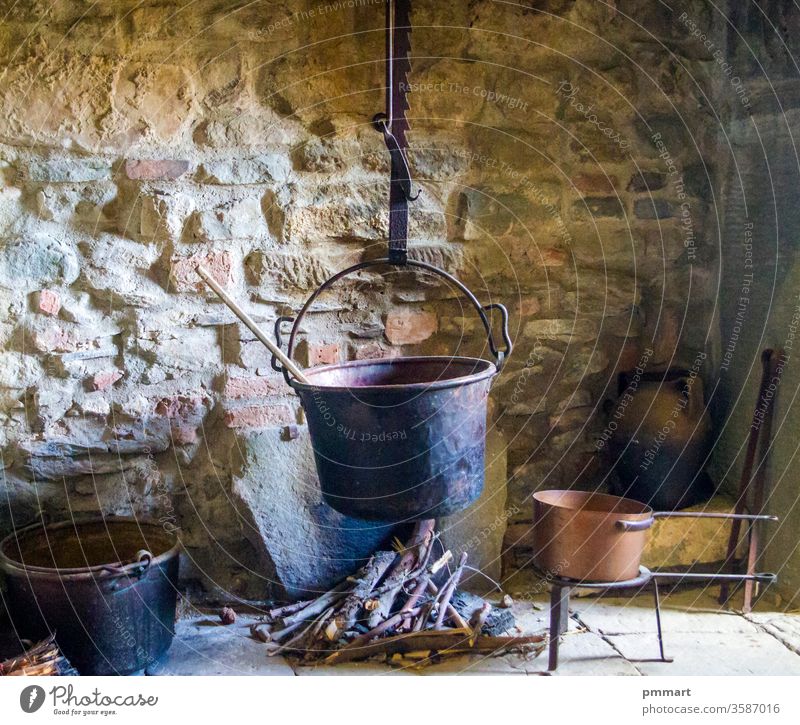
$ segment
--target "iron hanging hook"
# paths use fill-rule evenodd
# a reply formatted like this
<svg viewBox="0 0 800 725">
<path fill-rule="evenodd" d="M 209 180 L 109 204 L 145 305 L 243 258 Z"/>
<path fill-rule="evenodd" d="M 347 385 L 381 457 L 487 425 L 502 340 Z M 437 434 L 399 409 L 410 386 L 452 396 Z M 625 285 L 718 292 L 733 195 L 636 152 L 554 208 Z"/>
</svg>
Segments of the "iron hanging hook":
<svg viewBox="0 0 800 725">
<path fill-rule="evenodd" d="M 412 179 L 410 169 L 405 152 L 400 146 L 396 138 L 391 131 L 386 113 L 380 112 L 373 117 L 373 125 L 377 130 L 383 134 L 385 143 L 392 159 L 392 163 L 393 167 L 400 167 L 402 171 L 397 180 L 401 187 L 406 201 L 414 201 L 420 197 L 421 189 L 417 190 L 416 194 L 412 194 Z"/>
</svg>

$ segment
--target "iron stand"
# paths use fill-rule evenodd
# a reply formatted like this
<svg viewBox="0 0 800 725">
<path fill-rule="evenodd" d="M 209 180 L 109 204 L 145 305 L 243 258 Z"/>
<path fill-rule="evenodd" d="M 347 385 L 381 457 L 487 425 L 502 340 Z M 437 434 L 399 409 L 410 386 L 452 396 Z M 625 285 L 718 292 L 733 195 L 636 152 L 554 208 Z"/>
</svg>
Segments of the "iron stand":
<svg viewBox="0 0 800 725">
<path fill-rule="evenodd" d="M 569 621 L 569 602 L 572 588 L 585 588 L 601 590 L 617 590 L 652 585 L 656 618 L 659 653 L 659 659 L 634 660 L 641 662 L 673 662 L 672 658 L 665 657 L 660 606 L 660 597 L 657 577 L 646 567 L 640 566 L 639 575 L 634 578 L 617 582 L 587 582 L 546 574 L 542 577 L 551 584 L 550 604 L 549 649 L 548 671 L 555 671 L 558 665 L 560 637 L 568 631 Z"/>
</svg>

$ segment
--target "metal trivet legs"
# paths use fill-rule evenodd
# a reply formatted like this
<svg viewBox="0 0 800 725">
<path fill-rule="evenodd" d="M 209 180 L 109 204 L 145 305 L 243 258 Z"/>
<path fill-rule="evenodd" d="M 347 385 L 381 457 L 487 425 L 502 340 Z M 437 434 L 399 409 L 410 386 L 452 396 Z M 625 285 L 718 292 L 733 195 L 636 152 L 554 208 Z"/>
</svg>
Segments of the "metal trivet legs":
<svg viewBox="0 0 800 725">
<path fill-rule="evenodd" d="M 659 658 L 630 660 L 634 662 L 670 662 L 674 660 L 665 655 L 662 628 L 660 598 L 658 579 L 666 579 L 679 582 L 684 581 L 730 582 L 755 581 L 770 583 L 776 581 L 777 577 L 770 573 L 747 575 L 668 572 L 652 571 L 641 565 L 638 576 L 624 581 L 606 582 L 584 581 L 540 573 L 551 585 L 550 605 L 549 646 L 548 671 L 555 671 L 558 665 L 560 637 L 568 631 L 569 621 L 569 602 L 571 591 L 576 588 L 596 589 L 605 591 L 644 587 L 651 583 L 656 620 L 659 654 Z"/>
</svg>

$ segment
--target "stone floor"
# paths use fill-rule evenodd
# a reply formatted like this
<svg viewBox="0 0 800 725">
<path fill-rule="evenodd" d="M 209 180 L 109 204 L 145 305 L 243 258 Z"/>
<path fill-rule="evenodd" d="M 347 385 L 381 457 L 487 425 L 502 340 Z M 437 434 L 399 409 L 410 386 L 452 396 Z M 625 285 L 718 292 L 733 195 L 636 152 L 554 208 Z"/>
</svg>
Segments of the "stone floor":
<svg viewBox="0 0 800 725">
<path fill-rule="evenodd" d="M 562 638 L 558 675 L 800 675 L 800 614 L 757 613 L 746 616 L 720 608 L 714 598 L 716 590 L 686 589 L 663 597 L 662 610 L 666 654 L 675 660 L 671 663 L 641 661 L 658 656 L 655 619 L 650 593 L 632 597 L 572 598 L 569 633 Z M 547 675 L 547 651 L 538 655 L 489 657 L 466 656 L 420 667 L 398 667 L 374 662 L 340 666 L 300 666 L 280 656 L 268 657 L 263 646 L 248 636 L 252 617 L 240 615 L 235 624 L 223 628 L 215 617 L 196 612 L 178 621 L 176 641 L 163 660 L 147 670 L 150 675 L 421 675 L 454 674 L 498 675 L 509 674 Z M 540 596 L 532 601 L 517 601 L 513 607 L 520 627 L 527 633 L 543 632 L 547 626 L 547 601 Z"/>
</svg>

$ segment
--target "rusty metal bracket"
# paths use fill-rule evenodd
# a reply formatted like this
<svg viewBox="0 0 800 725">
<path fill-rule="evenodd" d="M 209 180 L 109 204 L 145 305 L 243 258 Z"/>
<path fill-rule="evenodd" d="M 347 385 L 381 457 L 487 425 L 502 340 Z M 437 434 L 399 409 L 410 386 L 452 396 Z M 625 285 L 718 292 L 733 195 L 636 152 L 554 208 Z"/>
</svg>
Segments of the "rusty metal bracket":
<svg viewBox="0 0 800 725">
<path fill-rule="evenodd" d="M 398 140 L 391 132 L 386 113 L 380 112 L 373 117 L 373 126 L 383 134 L 385 143 L 390 153 L 392 168 L 392 181 L 395 182 L 395 170 L 397 171 L 396 181 L 400 186 L 406 201 L 413 201 L 419 198 L 421 192 L 419 189 L 416 194 L 412 194 L 411 183 L 411 175 L 404 149 L 400 147 Z"/>
<path fill-rule="evenodd" d="M 405 265 L 407 260 L 408 204 L 420 195 L 411 193 L 411 175 L 405 151 L 407 147 L 406 133 L 409 127 L 405 114 L 408 108 L 407 95 L 407 81 L 411 66 L 409 61 L 411 25 L 410 20 L 411 0 L 388 0 L 386 8 L 386 112 L 377 114 L 373 119 L 373 125 L 383 135 L 391 160 L 389 204 L 389 258 L 392 264 Z"/>
</svg>

